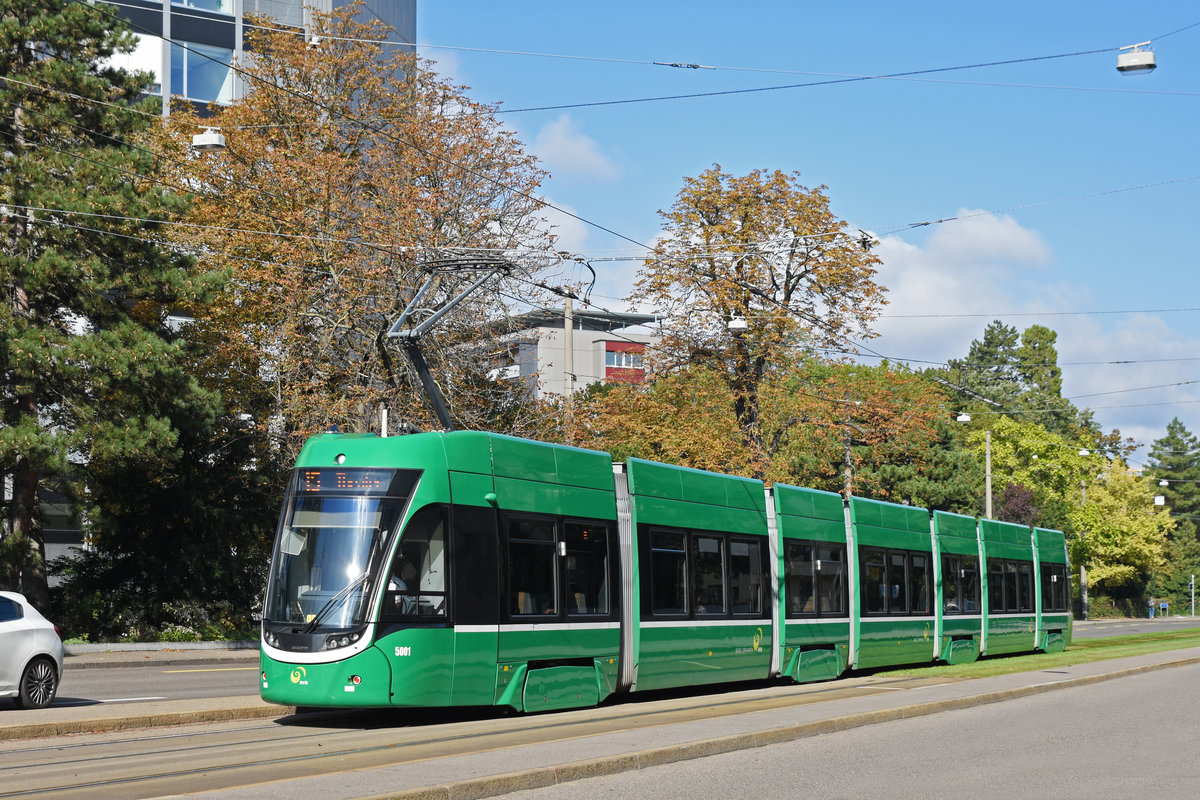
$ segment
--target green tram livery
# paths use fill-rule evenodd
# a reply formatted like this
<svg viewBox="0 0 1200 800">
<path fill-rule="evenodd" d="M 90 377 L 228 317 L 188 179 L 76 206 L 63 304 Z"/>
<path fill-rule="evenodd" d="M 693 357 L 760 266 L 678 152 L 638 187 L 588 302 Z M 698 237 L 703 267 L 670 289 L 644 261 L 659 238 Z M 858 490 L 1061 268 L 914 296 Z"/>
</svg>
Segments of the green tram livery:
<svg viewBox="0 0 1200 800">
<path fill-rule="evenodd" d="M 617 464 L 605 453 L 480 432 L 450 432 L 395 436 L 324 434 L 311 438 L 301 453 L 284 502 L 264 601 L 260 692 L 266 701 L 308 707 L 385 707 L 502 706 L 535 711 L 595 705 L 615 693 L 784 677 L 800 682 L 834 679 L 849 669 L 939 661 L 962 664 L 988 654 L 1062 650 L 1070 640 L 1068 561 L 1062 533 L 1011 524 L 833 494 L 633 459 Z"/>
</svg>

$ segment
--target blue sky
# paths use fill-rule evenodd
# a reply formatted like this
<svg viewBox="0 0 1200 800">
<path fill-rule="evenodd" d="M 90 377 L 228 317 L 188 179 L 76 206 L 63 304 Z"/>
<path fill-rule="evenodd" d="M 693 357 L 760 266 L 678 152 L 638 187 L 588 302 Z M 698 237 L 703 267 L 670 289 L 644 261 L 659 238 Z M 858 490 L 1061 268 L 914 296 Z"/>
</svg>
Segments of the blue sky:
<svg viewBox="0 0 1200 800">
<path fill-rule="evenodd" d="M 543 194 L 560 207 L 642 243 L 652 241 L 683 180 L 717 163 L 738 175 L 756 168 L 798 171 L 807 186 L 825 185 L 837 216 L 877 235 L 890 302 L 869 350 L 916 365 L 962 356 L 992 318 L 1019 328 L 1041 323 L 1057 331 L 1065 394 L 1095 412 L 1100 423 L 1145 443 L 1161 436 L 1173 415 L 1200 433 L 1200 284 L 1194 240 L 1200 209 L 1200 2 L 746 2 L 475 2 L 439 0 L 418 6 L 419 50 L 483 102 L 501 102 L 502 116 L 551 174 Z M 555 220 L 563 248 L 595 258 L 637 256 L 637 247 L 564 216 Z M 782 86 L 1025 59 L 1037 60 L 911 76 L 682 99 L 531 111 L 519 109 Z M 622 310 L 636 261 L 598 262 L 597 303 Z M 1116 48 L 1152 39 L 1158 70 L 1135 78 L 1116 71 Z M 676 69 L 645 62 L 689 62 L 718 69 Z M 958 218 L 918 228 L 915 223 Z"/>
</svg>

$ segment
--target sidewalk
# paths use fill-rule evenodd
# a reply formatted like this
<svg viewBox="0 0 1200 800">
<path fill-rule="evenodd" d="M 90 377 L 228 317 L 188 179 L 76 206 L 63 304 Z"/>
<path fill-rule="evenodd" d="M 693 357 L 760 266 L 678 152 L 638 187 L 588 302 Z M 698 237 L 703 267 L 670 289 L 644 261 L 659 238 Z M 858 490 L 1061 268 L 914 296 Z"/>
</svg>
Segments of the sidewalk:
<svg viewBox="0 0 1200 800">
<path fill-rule="evenodd" d="M 187 664 L 256 663 L 259 657 L 259 643 L 255 641 L 242 642 L 203 642 L 64 645 L 64 671 L 91 668 L 148 664 L 164 665 Z"/>
</svg>

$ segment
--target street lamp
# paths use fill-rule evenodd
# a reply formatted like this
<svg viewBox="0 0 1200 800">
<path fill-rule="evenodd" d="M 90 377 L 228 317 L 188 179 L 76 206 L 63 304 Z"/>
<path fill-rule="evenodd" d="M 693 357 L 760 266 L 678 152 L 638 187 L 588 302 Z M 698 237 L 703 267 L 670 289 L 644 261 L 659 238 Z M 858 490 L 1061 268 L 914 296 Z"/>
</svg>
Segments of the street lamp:
<svg viewBox="0 0 1200 800">
<path fill-rule="evenodd" d="M 226 137 L 220 132 L 218 128 L 206 127 L 203 132 L 196 134 L 192 137 L 192 148 L 197 151 L 202 152 L 209 152 L 223 150 L 226 146 Z"/>
<path fill-rule="evenodd" d="M 1150 40 L 1138 44 L 1121 47 L 1118 54 L 1117 69 L 1124 74 L 1147 74 L 1156 68 L 1155 58 L 1153 50 L 1149 48 Z"/>
</svg>

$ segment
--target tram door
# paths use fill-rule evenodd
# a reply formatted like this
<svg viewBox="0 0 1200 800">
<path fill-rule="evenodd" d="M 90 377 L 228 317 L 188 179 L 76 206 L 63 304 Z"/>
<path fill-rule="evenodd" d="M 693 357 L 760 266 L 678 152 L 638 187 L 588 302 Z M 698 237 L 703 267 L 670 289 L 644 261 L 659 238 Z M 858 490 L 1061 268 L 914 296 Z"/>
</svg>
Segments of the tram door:
<svg viewBox="0 0 1200 800">
<path fill-rule="evenodd" d="M 492 476 L 450 472 L 454 503 L 451 510 L 451 577 L 453 588 L 450 604 L 453 624 L 453 648 L 450 660 L 453 666 L 451 701 L 454 705 L 493 705 L 498 679 L 498 650 L 500 611 L 498 607 L 499 590 L 498 586 L 499 566 L 497 511 L 494 507 L 477 504 L 492 490 Z"/>
</svg>

